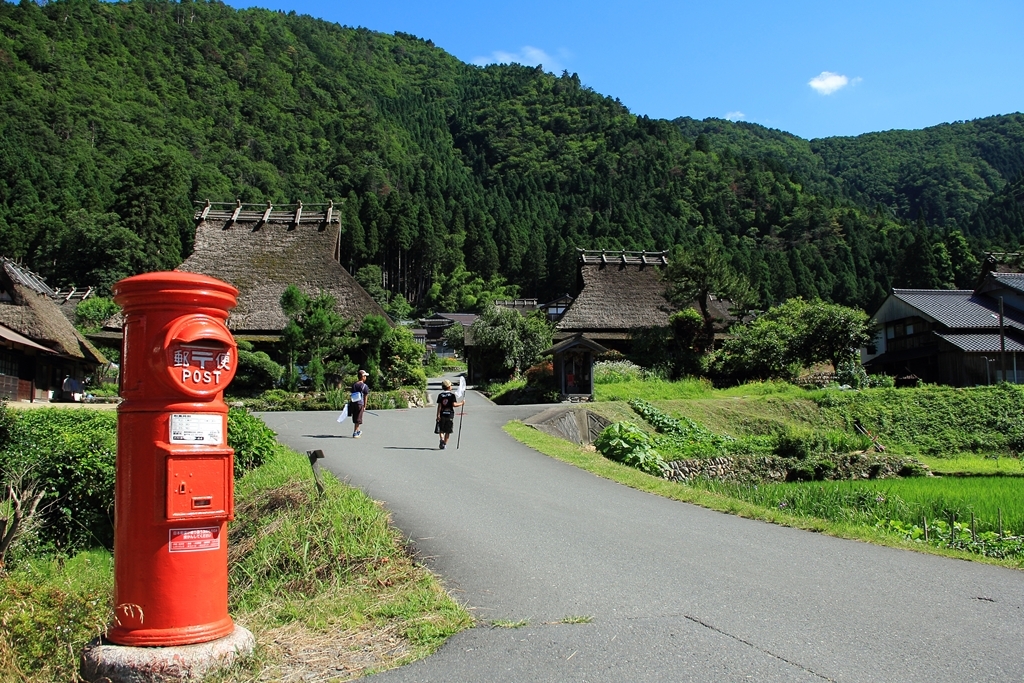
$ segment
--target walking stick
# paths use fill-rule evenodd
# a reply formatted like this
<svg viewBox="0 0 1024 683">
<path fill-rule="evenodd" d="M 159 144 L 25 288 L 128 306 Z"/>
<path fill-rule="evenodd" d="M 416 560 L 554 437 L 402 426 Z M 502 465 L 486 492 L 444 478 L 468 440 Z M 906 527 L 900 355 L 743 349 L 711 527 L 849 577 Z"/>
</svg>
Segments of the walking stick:
<svg viewBox="0 0 1024 683">
<path fill-rule="evenodd" d="M 462 422 L 464 417 L 465 407 L 463 404 L 462 408 L 462 412 L 460 413 L 459 432 L 457 438 L 457 451 L 459 448 L 461 438 Z"/>
<path fill-rule="evenodd" d="M 465 399 L 464 399 L 466 388 L 464 375 L 460 379 L 460 384 L 457 393 L 457 398 L 463 400 L 462 410 L 460 414 L 459 431 L 457 438 L 457 451 L 459 448 L 461 437 L 462 423 L 465 411 Z"/>
</svg>

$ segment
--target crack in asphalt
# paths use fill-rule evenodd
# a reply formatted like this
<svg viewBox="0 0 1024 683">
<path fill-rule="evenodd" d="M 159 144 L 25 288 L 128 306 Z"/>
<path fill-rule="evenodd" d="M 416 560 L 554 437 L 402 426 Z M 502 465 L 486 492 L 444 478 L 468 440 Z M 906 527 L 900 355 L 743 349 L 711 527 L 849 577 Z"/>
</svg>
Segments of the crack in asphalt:
<svg viewBox="0 0 1024 683">
<path fill-rule="evenodd" d="M 825 681 L 829 681 L 834 683 L 835 679 L 825 676 L 798 663 L 763 648 L 759 647 L 753 643 L 721 629 L 698 618 L 687 614 L 682 614 L 684 618 L 703 627 L 757 650 L 762 653 L 798 668 L 812 675 Z"/>
</svg>

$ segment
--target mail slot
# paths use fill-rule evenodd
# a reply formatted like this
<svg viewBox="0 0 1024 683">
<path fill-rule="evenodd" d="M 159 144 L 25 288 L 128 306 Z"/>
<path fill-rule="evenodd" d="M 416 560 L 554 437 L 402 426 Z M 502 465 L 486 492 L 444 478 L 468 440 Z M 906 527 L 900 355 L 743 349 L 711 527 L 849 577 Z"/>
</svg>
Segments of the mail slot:
<svg viewBox="0 0 1024 683">
<path fill-rule="evenodd" d="M 124 319 L 121 402 L 118 408 L 118 443 L 115 492 L 115 620 L 106 637 L 116 644 L 134 646 L 172 646 L 200 643 L 228 636 L 235 628 L 227 609 L 227 523 L 233 516 L 233 452 L 227 442 L 227 408 L 222 395 L 236 372 L 237 346 L 226 324 L 230 309 L 236 305 L 237 290 L 229 284 L 201 275 L 173 271 L 132 276 L 114 285 L 114 300 L 122 307 Z"/>
</svg>

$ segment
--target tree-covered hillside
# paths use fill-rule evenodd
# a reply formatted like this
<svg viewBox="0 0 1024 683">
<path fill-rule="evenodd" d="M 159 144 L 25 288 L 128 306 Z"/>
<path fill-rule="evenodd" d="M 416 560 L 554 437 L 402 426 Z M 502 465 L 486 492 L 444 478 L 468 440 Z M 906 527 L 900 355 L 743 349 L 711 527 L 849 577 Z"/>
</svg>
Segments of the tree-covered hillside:
<svg viewBox="0 0 1024 683">
<path fill-rule="evenodd" d="M 476 67 L 460 62 L 426 40 L 339 26 L 309 17 L 261 10 L 238 11 L 218 2 L 60 0 L 41 5 L 26 0 L 0 3 L 0 253 L 23 260 L 57 284 L 108 286 L 129 273 L 176 266 L 192 248 L 192 201 L 340 202 L 345 267 L 380 266 L 386 288 L 424 310 L 438 303 L 438 283 L 467 281 L 467 270 L 490 283 L 504 276 L 525 296 L 552 297 L 573 289 L 576 248 L 663 249 L 717 242 L 732 266 L 749 277 L 760 306 L 800 295 L 865 307 L 877 305 L 891 286 L 949 287 L 969 281 L 974 261 L 967 240 L 940 220 L 923 219 L 858 189 L 852 178 L 888 147 L 874 143 L 865 151 L 726 122 L 681 124 L 634 115 L 616 100 L 586 88 L 575 74 L 557 76 L 519 65 Z M 986 181 L 966 193 L 943 193 L 942 216 L 966 217 L 1007 185 L 1004 175 L 1019 167 L 1021 116 L 995 118 L 971 144 L 989 154 Z M 1020 242 L 1020 225 L 999 232 L 1008 249 Z M 884 168 L 925 158 L 908 151 Z M 967 173 L 933 163 L 934 175 Z"/>
<path fill-rule="evenodd" d="M 921 218 L 929 225 L 966 230 L 971 218 L 984 202 L 1024 174 L 1024 114 L 1019 113 L 936 126 L 916 131 L 896 130 L 851 137 L 831 137 L 807 141 L 783 132 L 748 123 L 709 119 L 701 121 L 683 117 L 673 122 L 692 141 L 703 135 L 710 147 L 777 161 L 796 171 L 813 192 L 834 193 L 868 207 L 882 205 L 903 221 Z M 1018 223 L 1015 238 L 1019 240 L 1021 227 Z"/>
</svg>

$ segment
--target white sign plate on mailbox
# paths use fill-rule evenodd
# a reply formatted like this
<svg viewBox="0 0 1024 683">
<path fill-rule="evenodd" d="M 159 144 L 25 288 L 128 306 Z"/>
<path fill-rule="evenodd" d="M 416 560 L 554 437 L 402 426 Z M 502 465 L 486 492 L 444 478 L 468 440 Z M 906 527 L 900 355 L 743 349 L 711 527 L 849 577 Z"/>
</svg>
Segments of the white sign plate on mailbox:
<svg viewBox="0 0 1024 683">
<path fill-rule="evenodd" d="M 218 414 L 170 414 L 170 443 L 177 444 L 221 445 L 223 441 L 223 417 Z"/>
</svg>

